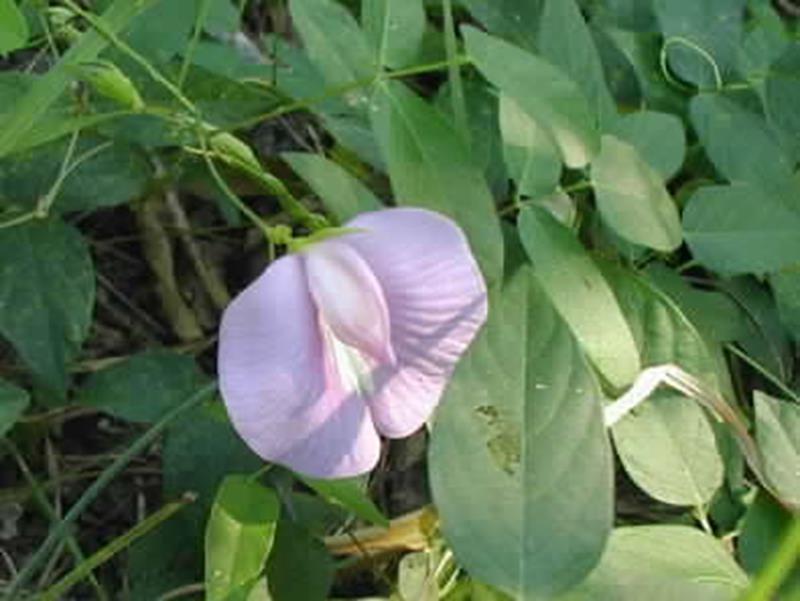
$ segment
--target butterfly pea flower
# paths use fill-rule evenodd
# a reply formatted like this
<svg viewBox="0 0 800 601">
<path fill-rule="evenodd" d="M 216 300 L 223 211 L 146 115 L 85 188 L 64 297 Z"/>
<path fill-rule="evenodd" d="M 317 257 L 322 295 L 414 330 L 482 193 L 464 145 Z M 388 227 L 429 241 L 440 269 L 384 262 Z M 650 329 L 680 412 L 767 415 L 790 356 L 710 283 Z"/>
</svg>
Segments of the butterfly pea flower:
<svg viewBox="0 0 800 601">
<path fill-rule="evenodd" d="M 395 439 L 411 435 L 428 420 L 443 394 L 455 366 L 487 318 L 486 286 L 462 232 L 450 219 L 425 209 L 395 208 L 362 214 L 346 224 L 346 233 L 308 245 L 271 263 L 225 310 L 220 328 L 218 366 L 221 393 L 235 429 L 257 455 L 311 477 L 330 478 L 347 477 L 371 471 L 380 456 L 380 435 Z"/>
</svg>

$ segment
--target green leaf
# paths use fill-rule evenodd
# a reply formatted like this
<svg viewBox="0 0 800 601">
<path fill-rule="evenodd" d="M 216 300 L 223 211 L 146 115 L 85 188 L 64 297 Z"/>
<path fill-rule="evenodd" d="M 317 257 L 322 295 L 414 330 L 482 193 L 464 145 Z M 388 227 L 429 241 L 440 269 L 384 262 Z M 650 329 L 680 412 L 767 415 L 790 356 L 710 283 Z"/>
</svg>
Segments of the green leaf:
<svg viewBox="0 0 800 601">
<path fill-rule="evenodd" d="M 303 482 L 314 490 L 329 503 L 343 507 L 357 516 L 378 526 L 389 527 L 389 521 L 371 500 L 364 490 L 363 482 L 358 478 L 330 480 L 315 479 L 303 476 L 299 476 Z"/>
<path fill-rule="evenodd" d="M 294 24 L 301 36 L 307 55 L 323 76 L 329 85 L 339 86 L 356 81 L 365 80 L 375 76 L 376 69 L 372 51 L 364 35 L 354 19 L 344 6 L 333 0 L 290 0 L 289 4 Z M 351 94 L 354 101 L 366 103 L 366 95 L 362 90 Z"/>
<path fill-rule="evenodd" d="M 30 33 L 27 22 L 24 16 L 17 6 L 15 0 L 0 0 L 0 55 L 3 55 L 23 47 L 28 41 Z"/>
<path fill-rule="evenodd" d="M 79 349 L 89 330 L 93 308 L 95 287 L 92 261 L 86 244 L 78 232 L 58 219 L 52 218 L 0 230 L 0 253 L 5 266 L 0 272 L 0 333 L 11 342 L 22 359 L 44 386 L 61 398 L 65 394 L 68 381 L 67 365 Z"/>
<path fill-rule="evenodd" d="M 432 494 L 440 514 L 444 536 L 468 573 L 521 599 L 548 598 L 582 580 L 599 559 L 612 523 L 613 482 L 611 456 L 598 400 L 600 393 L 595 379 L 571 333 L 535 280 L 529 267 L 521 266 L 501 288 L 493 289 L 490 316 L 479 337 L 457 367 L 434 422 L 429 459 Z"/>
<path fill-rule="evenodd" d="M 796 507 L 800 508 L 800 453 L 800 405 L 793 402 L 780 400 L 756 390 L 754 394 L 755 420 L 755 437 L 763 457 L 766 476 L 782 500 Z"/>
<path fill-rule="evenodd" d="M 669 504 L 699 506 L 708 501 L 722 484 L 723 464 L 710 423 L 703 410 L 695 401 L 673 393 L 658 392 L 614 425 L 611 431 L 618 454 L 627 472 L 636 484 L 654 498 Z M 715 363 L 702 337 L 675 305 L 649 283 L 620 268 L 606 265 L 604 272 L 616 295 L 641 352 L 643 367 L 674 363 L 712 388 L 719 388 Z"/>
<path fill-rule="evenodd" d="M 765 98 L 766 110 L 770 121 L 776 131 L 783 133 L 783 139 L 793 154 L 795 161 L 800 160 L 800 115 L 796 109 L 800 102 L 800 81 L 797 76 L 800 65 L 800 42 L 796 41 L 787 47 L 783 54 L 771 65 L 767 73 L 765 85 Z"/>
<path fill-rule="evenodd" d="M 398 69 L 412 64 L 420 52 L 426 25 L 425 9 L 423 0 L 361 0 L 361 19 L 365 33 L 375 54 L 377 65 Z"/>
<path fill-rule="evenodd" d="M 603 135 L 601 151 L 592 164 L 591 175 L 598 209 L 604 221 L 618 234 L 630 242 L 665 252 L 675 250 L 682 242 L 680 218 L 675 204 L 665 187 L 660 175 L 642 159 L 635 147 L 611 135 Z"/>
<path fill-rule="evenodd" d="M 464 230 L 486 278 L 491 281 L 502 273 L 502 239 L 492 197 L 480 170 L 474 165 L 464 144 L 457 134 L 435 109 L 398 82 L 386 82 L 376 88 L 370 113 L 374 132 L 388 166 L 395 200 L 400 205 L 420 206 L 444 213 L 454 219 Z"/>
<path fill-rule="evenodd" d="M 144 156 L 132 146 L 119 142 L 110 142 L 101 138 L 86 135 L 77 142 L 72 162 L 87 153 L 93 153 L 91 157 L 81 162 L 65 179 L 55 199 L 53 209 L 58 212 L 88 210 L 125 203 L 144 194 L 152 178 L 152 170 Z M 68 140 L 63 140 L 14 154 L 0 160 L 0 204 L 21 205 L 33 209 L 41 198 L 47 194 L 57 178 L 68 147 Z"/>
<path fill-rule="evenodd" d="M 739 53 L 738 62 L 738 70 L 756 90 L 761 98 L 764 99 L 765 80 L 764 75 L 769 69 L 771 65 L 785 50 L 791 41 L 791 37 L 781 16 L 769 2 L 749 2 L 747 8 L 749 15 Z"/>
<path fill-rule="evenodd" d="M 800 269 L 794 268 L 785 270 L 771 274 L 769 280 L 774 294 L 781 320 L 788 331 L 796 342 L 800 342 Z"/>
<path fill-rule="evenodd" d="M 777 271 L 800 261 L 800 208 L 790 205 L 788 201 L 771 194 L 762 187 L 743 183 L 739 183 L 729 186 L 701 187 L 688 200 L 683 216 L 683 227 L 686 240 L 696 259 L 710 269 L 729 274 Z"/>
<path fill-rule="evenodd" d="M 321 155 L 306 153 L 289 152 L 281 154 L 281 158 L 287 162 L 294 171 L 304 179 L 339 223 L 343 223 L 361 213 L 380 209 L 382 204 L 367 187 L 338 164 Z"/>
<path fill-rule="evenodd" d="M 668 180 L 681 168 L 686 150 L 686 138 L 682 121 L 676 115 L 645 110 L 627 114 L 610 125 L 608 132 L 617 138 L 633 146 L 645 162 L 661 175 L 662 179 Z"/>
<path fill-rule="evenodd" d="M 77 396 L 77 401 L 81 404 L 95 407 L 127 421 L 140 422 L 153 422 L 199 387 L 205 379 L 193 358 L 164 349 L 144 351 L 101 371 L 92 374 Z"/>
<path fill-rule="evenodd" d="M 614 530 L 600 564 L 587 580 L 558 601 L 673 601 L 677 599 L 712 601 L 735 601 L 748 585 L 748 579 L 722 544 L 711 536 L 693 528 L 675 525 L 625 527 Z"/>
<path fill-rule="evenodd" d="M 278 497 L 274 491 L 245 476 L 233 475 L 227 477 L 221 484 L 212 507 L 205 533 L 205 591 L 207 601 L 224 601 L 247 585 L 252 585 L 262 571 L 273 545 L 280 507 Z"/>
<path fill-rule="evenodd" d="M 494 35 L 505 38 L 511 42 L 531 51 L 535 51 L 535 35 L 545 0 L 459 0 L 461 4 L 470 12 L 472 16 Z"/>
<path fill-rule="evenodd" d="M 737 55 L 742 34 L 742 23 L 747 0 L 652 0 L 666 43 L 665 49 L 669 68 L 680 78 L 701 88 L 715 88 L 731 77 L 737 61 Z"/>
<path fill-rule="evenodd" d="M 558 312 L 568 325 L 590 359 L 611 384 L 619 388 L 631 383 L 640 371 L 639 353 L 630 329 L 610 287 L 589 255 L 569 230 L 559 223 L 545 209 L 529 207 L 521 212 L 519 222 L 520 237 L 534 268 L 535 275 Z"/>
<path fill-rule="evenodd" d="M 599 134 L 588 103 L 578 86 L 564 72 L 538 57 L 510 44 L 466 25 L 462 31 L 468 53 L 482 74 L 504 94 L 515 100 L 523 110 L 552 136 L 560 150 L 564 162 L 570 167 L 578 168 L 587 164 L 599 149 Z"/>
<path fill-rule="evenodd" d="M 600 58 L 591 33 L 579 9 L 574 0 L 544 0 L 544 6 L 538 25 L 538 34 L 536 42 L 541 56 L 555 66 L 561 69 L 577 83 L 592 108 L 596 121 L 603 125 L 614 121 L 617 113 L 613 98 L 609 92 Z"/>
<path fill-rule="evenodd" d="M 26 391 L 5 381 L 0 378 L 0 440 L 7 434 L 22 415 L 29 405 L 29 395 Z"/>
<path fill-rule="evenodd" d="M 515 181 L 518 194 L 533 198 L 552 193 L 559 183 L 562 167 L 559 151 L 549 134 L 521 108 L 515 100 L 505 94 L 500 94 L 499 119 L 503 142 L 503 152 L 509 176 Z"/>
<path fill-rule="evenodd" d="M 792 186 L 793 166 L 763 118 L 746 110 L 726 97 L 716 94 L 700 94 L 692 99 L 690 106 L 692 123 L 709 157 L 720 172 L 731 182 L 743 181 L 756 184 L 779 193 Z"/>
<path fill-rule="evenodd" d="M 274 547 L 267 564 L 267 580 L 270 592 L 276 601 L 325 601 L 330 588 L 335 570 L 333 561 L 322 542 L 313 537 L 301 526 L 289 520 L 280 520 Z"/>
<path fill-rule="evenodd" d="M 633 0 L 601 0 L 594 8 L 593 19 L 603 24 L 609 23 L 620 28 L 632 31 L 648 32 L 657 30 L 657 22 L 651 1 Z"/>
</svg>

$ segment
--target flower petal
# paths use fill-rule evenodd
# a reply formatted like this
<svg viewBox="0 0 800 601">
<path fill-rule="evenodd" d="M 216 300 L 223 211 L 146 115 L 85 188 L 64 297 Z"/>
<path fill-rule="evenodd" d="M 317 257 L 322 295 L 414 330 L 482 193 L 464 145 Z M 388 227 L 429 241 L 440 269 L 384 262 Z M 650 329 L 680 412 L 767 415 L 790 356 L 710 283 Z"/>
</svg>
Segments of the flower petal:
<svg viewBox="0 0 800 601">
<path fill-rule="evenodd" d="M 395 359 L 390 340 L 389 316 L 383 292 L 376 278 L 363 258 L 350 247 L 334 240 L 313 245 L 306 253 L 306 269 L 310 291 L 324 320 L 339 340 L 346 344 L 364 352 L 378 362 L 393 364 Z"/>
<path fill-rule="evenodd" d="M 382 288 L 390 316 L 391 340 L 397 361 L 396 366 L 381 366 L 375 376 L 376 392 L 367 400 L 378 432 L 392 438 L 408 436 L 426 421 L 439 401 L 459 358 L 467 348 L 486 319 L 487 301 L 485 283 L 463 233 L 450 219 L 430 211 L 406 207 L 361 214 L 346 226 L 365 230 L 337 239 L 353 247 L 370 267 Z"/>
<path fill-rule="evenodd" d="M 317 311 L 308 289 L 303 257 L 293 255 L 277 260 L 230 304 L 223 315 L 220 331 L 218 363 L 221 391 L 234 427 L 251 448 L 264 459 L 283 464 L 299 472 L 316 477 L 345 477 L 370 471 L 378 460 L 380 442 L 363 399 L 346 391 L 329 365 L 321 335 Z"/>
</svg>

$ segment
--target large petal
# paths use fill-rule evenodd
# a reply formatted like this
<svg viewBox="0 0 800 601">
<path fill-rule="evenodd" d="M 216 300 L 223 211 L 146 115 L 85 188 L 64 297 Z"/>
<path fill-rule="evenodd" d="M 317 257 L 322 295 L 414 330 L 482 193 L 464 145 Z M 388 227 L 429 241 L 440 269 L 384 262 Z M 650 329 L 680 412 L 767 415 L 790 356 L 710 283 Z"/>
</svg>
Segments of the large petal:
<svg viewBox="0 0 800 601">
<path fill-rule="evenodd" d="M 395 360 L 390 339 L 389 316 L 384 294 L 375 276 L 363 258 L 348 245 L 332 240 L 313 245 L 306 253 L 306 266 L 309 288 L 324 321 L 340 341 L 365 353 L 377 362 L 393 364 Z"/>
<path fill-rule="evenodd" d="M 303 259 L 299 256 L 287 256 L 275 262 L 231 303 L 224 313 L 220 329 L 218 364 L 221 392 L 235 428 L 251 448 L 264 459 L 283 464 L 299 472 L 316 477 L 345 477 L 369 471 L 377 461 L 380 443 L 363 399 L 346 391 L 330 366 L 321 336 L 317 311 L 308 289 Z"/>
<path fill-rule="evenodd" d="M 487 298 L 484 280 L 462 232 L 450 219 L 430 211 L 405 207 L 362 214 L 346 225 L 363 230 L 338 239 L 354 248 L 371 268 L 382 288 L 389 312 L 392 344 L 397 361 L 395 366 L 380 366 L 375 376 L 376 392 L 367 400 L 378 432 L 390 437 L 403 437 L 418 429 L 428 418 L 440 399 L 457 361 L 472 341 L 487 316 Z"/>
</svg>

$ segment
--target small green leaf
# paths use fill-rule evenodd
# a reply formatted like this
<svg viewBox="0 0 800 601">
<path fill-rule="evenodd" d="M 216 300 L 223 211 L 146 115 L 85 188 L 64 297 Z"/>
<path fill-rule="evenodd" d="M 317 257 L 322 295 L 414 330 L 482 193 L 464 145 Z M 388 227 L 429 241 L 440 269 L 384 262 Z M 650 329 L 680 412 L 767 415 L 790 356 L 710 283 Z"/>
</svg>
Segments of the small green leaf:
<svg viewBox="0 0 800 601">
<path fill-rule="evenodd" d="M 522 109 L 552 136 L 560 150 L 564 162 L 570 167 L 578 168 L 587 164 L 599 149 L 599 134 L 588 103 L 576 83 L 558 68 L 538 57 L 508 43 L 466 25 L 462 30 L 468 53 L 482 74 L 503 93 L 514 99 Z"/>
<path fill-rule="evenodd" d="M 374 132 L 388 165 L 395 201 L 401 205 L 420 206 L 444 213 L 454 219 L 464 230 L 487 280 L 492 281 L 502 273 L 502 239 L 493 199 L 480 170 L 476 168 L 464 144 L 457 134 L 435 109 L 398 82 L 386 82 L 376 87 L 371 115 Z"/>
<path fill-rule="evenodd" d="M 423 0 L 361 0 L 361 19 L 365 33 L 374 51 L 378 65 L 396 69 L 410 65 L 419 54 L 425 32 L 426 20 L 425 9 Z"/>
<path fill-rule="evenodd" d="M 536 278 L 593 363 L 613 386 L 622 387 L 632 382 L 640 370 L 639 352 L 630 329 L 611 289 L 590 256 L 568 229 L 559 223 L 545 209 L 529 207 L 521 212 L 519 222 L 520 238 L 533 265 Z"/>
<path fill-rule="evenodd" d="M 592 164 L 591 175 L 599 212 L 605 222 L 618 234 L 630 242 L 665 252 L 675 250 L 682 242 L 680 218 L 675 204 L 664 186 L 661 176 L 641 158 L 635 147 L 611 135 L 603 135 L 601 152 Z"/>
<path fill-rule="evenodd" d="M 357 516 L 378 526 L 389 527 L 389 521 L 376 506 L 363 489 L 363 483 L 357 478 L 333 480 L 322 480 L 301 476 L 302 481 L 314 490 L 329 503 L 343 507 Z"/>
<path fill-rule="evenodd" d="M 67 367 L 88 333 L 93 309 L 95 287 L 92 261 L 86 244 L 78 232 L 58 219 L 53 218 L 0 230 L 0 254 L 4 263 L 0 273 L 0 333 L 12 343 L 22 359 L 41 382 L 58 396 L 64 396 L 68 381 Z"/>
<path fill-rule="evenodd" d="M 670 179 L 679 169 L 683 162 L 686 151 L 686 138 L 682 121 L 673 114 L 642 110 L 623 116 L 610 125 L 608 133 L 633 146 L 638 152 L 641 158 L 646 162 L 666 180 Z"/>
<path fill-rule="evenodd" d="M 24 16 L 17 6 L 15 0 L 0 0 L 0 55 L 3 55 L 23 47 L 28 41 L 30 33 L 27 22 Z"/>
<path fill-rule="evenodd" d="M 763 456 L 766 476 L 781 499 L 800 509 L 800 405 L 793 402 L 776 399 L 756 389 L 754 395 L 756 440 Z"/>
<path fill-rule="evenodd" d="M 339 165 L 323 156 L 309 153 L 290 152 L 281 154 L 281 158 L 287 162 L 293 170 L 305 180 L 311 188 L 320 198 L 325 206 L 333 215 L 339 223 L 344 223 L 361 213 L 380 209 L 382 204 L 369 189 L 356 178 Z"/>
<path fill-rule="evenodd" d="M 224 601 L 244 587 L 253 584 L 262 571 L 273 545 L 280 507 L 277 495 L 274 491 L 245 476 L 233 475 L 227 477 L 221 484 L 211 511 L 205 533 L 205 566 L 206 600 L 211 601 Z"/>
<path fill-rule="evenodd" d="M 600 564 L 582 584 L 558 601 L 566 601 L 673 601 L 677 599 L 704 601 L 734 601 L 748 587 L 748 579 L 719 540 L 694 528 L 676 525 L 618 527 L 612 534 Z"/>
<path fill-rule="evenodd" d="M 429 459 L 431 490 L 442 521 L 443 535 L 469 574 L 505 591 L 517 599 L 549 599 L 583 579 L 598 561 L 611 527 L 613 494 L 611 457 L 598 401 L 600 392 L 596 380 L 573 336 L 533 277 L 530 268 L 524 265 L 491 294 L 489 319 L 478 338 L 458 366 L 434 421 Z"/>
<path fill-rule="evenodd" d="M 5 381 L 0 378 L 0 438 L 6 435 L 18 420 L 29 405 L 29 395 L 26 391 Z"/>
<path fill-rule="evenodd" d="M 506 94 L 501 94 L 499 106 L 499 119 L 503 142 L 503 152 L 509 176 L 515 181 L 519 195 L 533 198 L 552 193 L 559 183 L 562 167 L 559 151 L 549 134 L 521 108 L 515 100 Z"/>
<path fill-rule="evenodd" d="M 683 226 L 686 240 L 695 258 L 709 268 L 726 274 L 753 273 L 776 271 L 800 262 L 800 209 L 792 205 L 789 200 L 778 197 L 759 186 L 741 183 L 728 186 L 702 187 L 691 196 L 684 211 Z"/>
<path fill-rule="evenodd" d="M 709 500 L 722 484 L 723 464 L 709 420 L 696 401 L 672 393 L 658 392 L 613 426 L 612 433 L 617 451 L 627 472 L 637 485 L 653 497 L 665 503 L 700 506 Z M 627 319 L 641 353 L 644 367 L 672 363 L 677 365 L 712 388 L 719 388 L 715 364 L 702 337 L 675 305 L 649 283 L 618 267 L 606 265 L 604 272 L 615 293 L 621 308 Z"/>
<path fill-rule="evenodd" d="M 153 422 L 199 387 L 205 379 L 193 358 L 164 349 L 143 352 L 101 371 L 92 374 L 77 396 L 78 403 L 95 407 L 127 421 L 140 422 Z"/>
<path fill-rule="evenodd" d="M 363 33 L 352 16 L 345 7 L 333 0 L 291 0 L 289 4 L 294 23 L 303 41 L 306 52 L 311 61 L 319 70 L 329 85 L 338 86 L 352 82 L 368 79 L 377 74 L 372 51 Z M 366 105 L 366 95 L 362 90 L 352 95 L 354 102 L 362 99 Z"/>
</svg>

